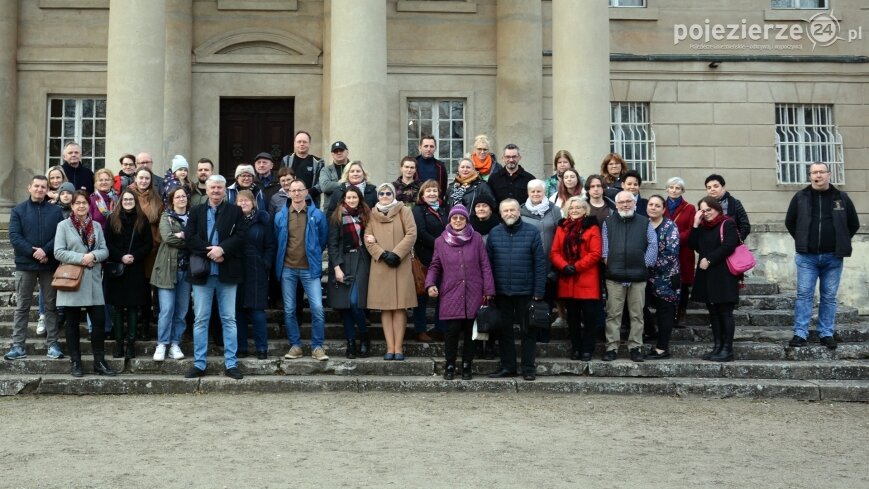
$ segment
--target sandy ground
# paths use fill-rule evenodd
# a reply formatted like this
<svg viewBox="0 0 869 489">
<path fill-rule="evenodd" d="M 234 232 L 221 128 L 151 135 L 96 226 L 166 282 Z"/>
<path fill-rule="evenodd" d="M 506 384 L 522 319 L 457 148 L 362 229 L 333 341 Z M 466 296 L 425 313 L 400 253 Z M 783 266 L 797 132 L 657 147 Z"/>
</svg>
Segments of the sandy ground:
<svg viewBox="0 0 869 489">
<path fill-rule="evenodd" d="M 489 394 L 363 394 L 327 393 L 163 396 L 16 397 L 0 399 L 0 488 L 138 488 L 429 487 L 513 488 L 650 487 L 869 488 L 869 404 L 782 401 L 718 400 L 602 396 Z"/>
</svg>

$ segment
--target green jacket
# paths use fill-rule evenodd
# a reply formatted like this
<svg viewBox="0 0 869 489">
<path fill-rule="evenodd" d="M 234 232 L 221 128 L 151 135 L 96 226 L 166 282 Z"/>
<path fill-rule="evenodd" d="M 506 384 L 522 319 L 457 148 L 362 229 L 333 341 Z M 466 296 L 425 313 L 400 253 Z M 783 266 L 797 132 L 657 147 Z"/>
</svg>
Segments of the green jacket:
<svg viewBox="0 0 869 489">
<path fill-rule="evenodd" d="M 160 219 L 159 226 L 159 231 L 162 239 L 156 257 L 151 275 L 151 284 L 157 288 L 174 289 L 176 285 L 176 279 L 178 255 L 179 249 L 187 248 L 185 239 L 176 237 L 175 233 L 184 231 L 184 226 L 181 221 L 165 212 L 164 212 Z"/>
</svg>

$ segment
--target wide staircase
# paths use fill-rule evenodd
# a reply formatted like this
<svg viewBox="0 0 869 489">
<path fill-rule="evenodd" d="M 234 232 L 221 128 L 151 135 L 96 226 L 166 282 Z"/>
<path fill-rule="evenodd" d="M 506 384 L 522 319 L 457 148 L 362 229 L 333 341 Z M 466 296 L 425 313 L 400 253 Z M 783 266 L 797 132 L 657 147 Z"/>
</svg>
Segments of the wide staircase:
<svg viewBox="0 0 869 489">
<path fill-rule="evenodd" d="M 92 374 L 91 346 L 87 338 L 86 326 L 82 325 L 83 379 L 69 376 L 69 359 L 54 360 L 47 358 L 44 337 L 36 337 L 37 311 L 31 310 L 26 359 L 14 361 L 0 360 L 0 395 L 49 394 L 185 394 L 219 392 L 300 392 L 323 391 L 448 392 L 452 391 L 569 393 L 576 394 L 649 394 L 673 396 L 772 398 L 841 401 L 869 401 L 869 322 L 852 307 L 840 306 L 837 316 L 838 350 L 827 350 L 812 336 L 808 347 L 791 348 L 786 345 L 792 334 L 793 293 L 781 293 L 778 285 L 748 279 L 736 317 L 735 362 L 717 363 L 699 360 L 700 355 L 711 347 L 711 335 L 704 308 L 694 303 L 683 328 L 674 330 L 671 345 L 673 358 L 635 363 L 629 360 L 623 345 L 615 362 L 602 362 L 600 343 L 592 362 L 570 361 L 566 328 L 552 328 L 550 343 L 537 343 L 537 380 L 507 379 L 488 379 L 485 374 L 498 368 L 497 360 L 475 359 L 473 381 L 443 381 L 443 342 L 417 343 L 409 329 L 405 361 L 383 361 L 385 345 L 376 312 L 371 315 L 372 356 L 364 359 L 344 359 L 343 325 L 334 311 L 327 311 L 326 348 L 331 360 L 322 362 L 311 359 L 309 346 L 305 346 L 305 357 L 291 361 L 283 358 L 288 348 L 279 310 L 268 311 L 269 358 L 263 361 L 250 357 L 238 360 L 245 379 L 238 381 L 223 376 L 223 352 L 213 344 L 209 347 L 207 376 L 200 379 L 182 378 L 192 364 L 192 346 L 189 341 L 181 345 L 188 358 L 181 360 L 152 361 L 155 341 L 137 341 L 136 358 L 128 360 L 107 358 L 111 366 L 122 373 L 116 377 L 103 377 Z M 0 231 L 0 334 L 5 354 L 12 333 L 14 264 L 6 230 Z M 306 316 L 302 329 L 303 339 L 310 339 L 310 324 Z M 113 341 L 107 341 L 106 350 L 112 352 Z M 66 354 L 67 350 L 63 337 L 60 345 Z"/>
</svg>

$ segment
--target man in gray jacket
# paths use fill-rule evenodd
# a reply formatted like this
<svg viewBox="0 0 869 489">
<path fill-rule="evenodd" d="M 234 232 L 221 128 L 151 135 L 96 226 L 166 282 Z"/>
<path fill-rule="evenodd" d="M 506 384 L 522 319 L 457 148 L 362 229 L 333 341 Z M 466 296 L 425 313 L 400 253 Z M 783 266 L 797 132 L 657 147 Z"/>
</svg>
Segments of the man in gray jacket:
<svg viewBox="0 0 869 489">
<path fill-rule="evenodd" d="M 28 318 L 36 285 L 41 286 L 45 312 L 45 325 L 47 333 L 48 357 L 54 359 L 64 358 L 58 343 L 58 324 L 56 306 L 56 290 L 51 286 L 52 276 L 59 263 L 54 258 L 54 239 L 57 226 L 63 219 L 60 208 L 48 202 L 46 195 L 48 188 L 48 178 L 39 174 L 33 177 L 28 188 L 29 198 L 13 208 L 10 219 L 9 237 L 15 253 L 17 306 L 14 315 L 14 325 L 11 350 L 3 357 L 7 360 L 14 360 L 26 358 L 25 344 L 27 335 Z"/>
</svg>

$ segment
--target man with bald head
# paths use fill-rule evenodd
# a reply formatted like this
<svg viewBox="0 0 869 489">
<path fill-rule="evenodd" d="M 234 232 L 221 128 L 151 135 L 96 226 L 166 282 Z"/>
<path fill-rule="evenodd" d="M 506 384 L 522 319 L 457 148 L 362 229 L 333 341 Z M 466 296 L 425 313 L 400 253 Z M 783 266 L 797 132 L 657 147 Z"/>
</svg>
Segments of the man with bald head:
<svg viewBox="0 0 869 489">
<path fill-rule="evenodd" d="M 616 212 L 605 220 L 602 227 L 603 249 L 603 258 L 606 265 L 606 287 L 607 291 L 606 316 L 606 351 L 602 359 L 606 361 L 616 360 L 620 339 L 621 318 L 626 302 L 630 318 L 630 331 L 628 339 L 628 346 L 631 360 L 642 363 L 645 355 L 642 351 L 644 323 L 643 310 L 645 299 L 645 289 L 648 276 L 648 268 L 654 265 L 657 259 L 657 236 L 654 228 L 647 217 L 636 214 L 636 200 L 630 191 L 621 191 L 616 196 Z"/>
<path fill-rule="evenodd" d="M 141 168 L 147 168 L 151 173 L 151 180 L 153 186 L 162 197 L 162 191 L 164 183 L 164 179 L 153 172 L 153 159 L 150 153 L 142 152 L 136 156 L 136 165 L 137 171 Z"/>
</svg>

